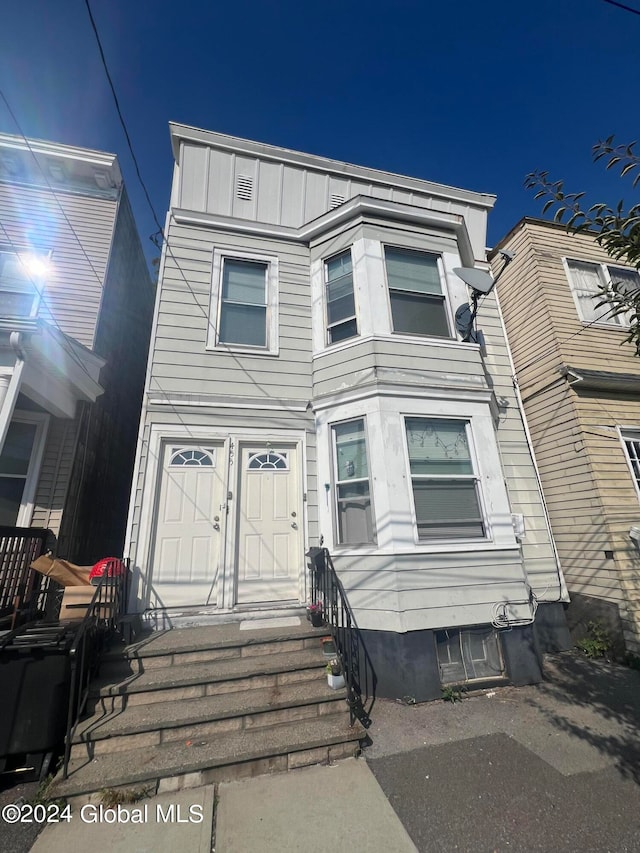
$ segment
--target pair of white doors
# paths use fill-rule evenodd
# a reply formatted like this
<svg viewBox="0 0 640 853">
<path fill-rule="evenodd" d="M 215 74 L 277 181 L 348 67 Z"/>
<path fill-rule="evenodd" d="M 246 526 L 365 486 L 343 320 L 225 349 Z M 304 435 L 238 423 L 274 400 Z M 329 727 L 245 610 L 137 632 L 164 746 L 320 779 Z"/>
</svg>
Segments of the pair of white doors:
<svg viewBox="0 0 640 853">
<path fill-rule="evenodd" d="M 150 606 L 162 607 L 216 605 L 226 607 L 299 600 L 301 571 L 303 567 L 302 517 L 299 453 L 297 445 L 280 445 L 239 443 L 231 465 L 227 443 L 196 445 L 167 443 L 163 449 L 150 577 Z"/>
</svg>

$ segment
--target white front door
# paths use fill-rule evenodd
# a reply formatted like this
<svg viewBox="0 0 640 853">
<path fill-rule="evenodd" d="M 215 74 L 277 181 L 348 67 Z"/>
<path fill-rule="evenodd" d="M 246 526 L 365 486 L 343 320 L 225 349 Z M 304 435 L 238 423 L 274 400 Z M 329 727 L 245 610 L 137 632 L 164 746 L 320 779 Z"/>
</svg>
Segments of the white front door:
<svg viewBox="0 0 640 853">
<path fill-rule="evenodd" d="M 217 589 L 220 570 L 222 537 L 226 509 L 223 509 L 225 494 L 224 454 L 222 446 L 198 446 L 173 443 L 164 447 L 152 565 L 150 607 L 164 607 L 217 604 Z"/>
<path fill-rule="evenodd" d="M 303 565 L 302 510 L 298 450 L 295 446 L 242 445 L 240 456 L 240 483 L 236 573 L 236 603 L 241 605 L 251 603 L 299 600 L 300 571 Z"/>
</svg>

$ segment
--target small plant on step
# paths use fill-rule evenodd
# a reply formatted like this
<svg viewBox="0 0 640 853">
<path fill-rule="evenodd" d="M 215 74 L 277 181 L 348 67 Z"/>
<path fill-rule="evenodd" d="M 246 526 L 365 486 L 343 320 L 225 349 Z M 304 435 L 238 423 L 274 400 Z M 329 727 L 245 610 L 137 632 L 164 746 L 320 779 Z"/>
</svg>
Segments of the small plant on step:
<svg viewBox="0 0 640 853">
<path fill-rule="evenodd" d="M 441 688 L 442 697 L 443 701 L 452 703 L 453 704 L 462 700 L 463 696 L 463 689 L 452 685 L 446 685 Z"/>
<path fill-rule="evenodd" d="M 327 662 L 326 666 L 326 670 L 328 674 L 335 676 L 340 675 L 342 671 L 341 664 L 338 658 L 335 658 Z"/>
<path fill-rule="evenodd" d="M 584 653 L 587 658 L 593 659 L 607 657 L 612 647 L 612 642 L 609 634 L 601 623 L 590 621 L 587 625 L 587 636 L 575 644 Z"/>
</svg>

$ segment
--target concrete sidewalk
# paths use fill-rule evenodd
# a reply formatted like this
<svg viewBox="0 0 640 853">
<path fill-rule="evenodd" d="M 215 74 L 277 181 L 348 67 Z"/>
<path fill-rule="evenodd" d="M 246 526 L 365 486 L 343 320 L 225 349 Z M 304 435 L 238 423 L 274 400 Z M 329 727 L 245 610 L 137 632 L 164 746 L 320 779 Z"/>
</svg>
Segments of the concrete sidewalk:
<svg viewBox="0 0 640 853">
<path fill-rule="evenodd" d="M 415 847 L 365 761 L 350 759 L 331 766 L 314 766 L 290 772 L 219 785 L 214 848 L 221 853 L 253 853 L 259 851 L 321 853 L 343 849 L 346 843 L 352 853 L 379 853 L 384 850 L 399 853 L 416 853 Z M 67 853 L 74 850 L 107 849 L 111 853 L 168 853 L 211 853 L 215 787 L 209 786 L 144 799 L 136 803 L 108 809 L 94 805 L 76 807 L 71 820 L 47 825 L 32 847 L 32 853 Z"/>
<path fill-rule="evenodd" d="M 245 781 L 220 785 L 216 834 L 216 850 L 220 853 L 253 853 L 259 851 L 320 853 L 345 850 L 358 853 L 417 853 L 414 845 L 369 768 L 363 759 L 349 759 L 332 766 L 315 766 L 272 777 L 260 777 Z"/>
</svg>

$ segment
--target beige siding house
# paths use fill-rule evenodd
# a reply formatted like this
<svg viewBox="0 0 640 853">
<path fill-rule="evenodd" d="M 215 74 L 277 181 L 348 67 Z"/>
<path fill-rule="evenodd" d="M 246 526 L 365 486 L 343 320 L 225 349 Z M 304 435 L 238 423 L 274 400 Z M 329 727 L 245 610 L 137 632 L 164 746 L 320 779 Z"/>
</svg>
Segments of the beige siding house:
<svg viewBox="0 0 640 853">
<path fill-rule="evenodd" d="M 37 527 L 49 530 L 49 545 L 60 556 L 88 564 L 102 556 L 122 553 L 154 293 L 115 155 L 0 134 L 0 525 L 4 531 L 14 527 Z"/>
<path fill-rule="evenodd" d="M 135 570 L 131 607 L 156 626 L 212 622 L 299 610 L 309 599 L 306 551 L 322 543 L 329 549 L 373 659 L 382 694 L 426 699 L 440 696 L 442 684 L 499 680 L 530 681 L 539 678 L 538 642 L 555 647 L 564 642 L 562 602 L 566 597 L 512 381 L 509 354 L 493 294 L 481 306 L 486 348 L 462 340 L 454 320 L 458 307 L 469 302 L 469 291 L 454 268 L 485 267 L 486 218 L 494 197 L 174 124 L 170 125 L 175 167 L 153 330 L 129 521 L 128 552 Z"/>
<path fill-rule="evenodd" d="M 554 535 L 572 601 L 568 612 L 569 624 L 582 633 L 587 620 L 604 621 L 635 654 L 640 650 L 640 556 L 632 528 L 640 526 L 640 361 L 632 344 L 624 343 L 629 321 L 625 316 L 612 317 L 604 307 L 597 307 L 599 286 L 617 278 L 636 288 L 640 286 L 638 272 L 612 260 L 589 234 L 569 235 L 564 227 L 534 219 L 523 219 L 495 248 L 516 251 L 516 258 L 500 279 L 497 288 Z M 493 270 L 501 266 L 496 254 Z"/>
</svg>

